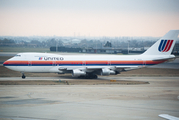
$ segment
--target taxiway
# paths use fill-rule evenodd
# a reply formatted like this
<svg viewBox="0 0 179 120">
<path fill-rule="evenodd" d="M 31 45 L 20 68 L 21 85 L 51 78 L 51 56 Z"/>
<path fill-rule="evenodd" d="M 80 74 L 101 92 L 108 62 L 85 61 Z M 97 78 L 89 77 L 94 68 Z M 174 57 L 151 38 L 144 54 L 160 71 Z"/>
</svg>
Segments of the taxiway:
<svg viewBox="0 0 179 120">
<path fill-rule="evenodd" d="M 117 120 L 121 119 L 126 120 L 144 120 L 164 120 L 157 115 L 161 114 L 167 114 L 172 115 L 178 117 L 179 109 L 179 77 L 100 77 L 100 79 L 110 80 L 111 79 L 121 80 L 142 81 L 147 81 L 151 84 L 135 85 L 0 85 L 0 118 L 7 120 L 11 119 L 34 120 L 55 120 L 62 119 L 69 120 L 73 119 L 74 120 L 90 119 L 103 120 L 115 119 Z M 36 78 L 32 77 L 28 79 L 43 79 L 45 78 L 34 77 Z M 16 80 L 19 78 L 8 78 L 5 80 Z M 51 79 L 50 77 L 45 79 Z M 53 79 L 58 79 L 54 77 Z M 57 78 L 60 79 L 64 78 Z"/>
</svg>

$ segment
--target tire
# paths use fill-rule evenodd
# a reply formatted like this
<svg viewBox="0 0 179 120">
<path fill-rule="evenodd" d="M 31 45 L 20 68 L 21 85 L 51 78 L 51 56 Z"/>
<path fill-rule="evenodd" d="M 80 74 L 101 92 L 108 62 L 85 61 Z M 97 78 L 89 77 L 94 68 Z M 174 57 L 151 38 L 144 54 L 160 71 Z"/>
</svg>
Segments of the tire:
<svg viewBox="0 0 179 120">
<path fill-rule="evenodd" d="M 22 79 L 25 79 L 27 77 L 24 75 L 23 74 Z"/>
<path fill-rule="evenodd" d="M 97 75 L 93 75 L 93 79 L 97 79 L 99 77 Z"/>
</svg>

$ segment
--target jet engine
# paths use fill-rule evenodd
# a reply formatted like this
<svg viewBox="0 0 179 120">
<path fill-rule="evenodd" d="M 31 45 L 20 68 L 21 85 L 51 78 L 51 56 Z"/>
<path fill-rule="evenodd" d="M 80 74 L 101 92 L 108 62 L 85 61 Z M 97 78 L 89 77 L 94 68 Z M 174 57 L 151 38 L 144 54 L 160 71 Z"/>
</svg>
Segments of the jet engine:
<svg viewBox="0 0 179 120">
<path fill-rule="evenodd" d="M 85 76 L 86 74 L 86 72 L 84 71 L 82 71 L 78 69 L 74 69 L 72 72 L 72 76 L 74 77 Z"/>
<path fill-rule="evenodd" d="M 111 70 L 107 68 L 105 68 L 101 70 L 101 75 L 107 75 L 105 76 L 112 75 L 116 75 L 117 74 L 116 71 Z"/>
</svg>

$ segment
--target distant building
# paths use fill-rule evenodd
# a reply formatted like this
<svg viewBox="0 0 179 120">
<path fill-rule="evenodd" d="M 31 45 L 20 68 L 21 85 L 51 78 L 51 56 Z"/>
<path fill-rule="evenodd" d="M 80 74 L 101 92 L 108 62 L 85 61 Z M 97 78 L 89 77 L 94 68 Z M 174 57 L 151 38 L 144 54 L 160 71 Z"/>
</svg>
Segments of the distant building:
<svg viewBox="0 0 179 120">
<path fill-rule="evenodd" d="M 80 43 L 82 41 L 78 39 L 73 39 L 72 38 L 71 43 Z"/>
<path fill-rule="evenodd" d="M 87 53 L 106 53 L 110 54 L 121 53 L 122 51 L 122 49 L 106 48 L 96 48 L 98 49 L 93 48 L 89 48 L 87 49 L 83 49 L 82 52 Z"/>
<path fill-rule="evenodd" d="M 173 49 L 173 52 L 172 53 L 176 55 L 179 55 L 179 43 L 176 43 Z"/>
<path fill-rule="evenodd" d="M 103 46 L 106 47 L 112 47 L 112 46 L 111 42 L 107 41 L 107 43 Z"/>
</svg>

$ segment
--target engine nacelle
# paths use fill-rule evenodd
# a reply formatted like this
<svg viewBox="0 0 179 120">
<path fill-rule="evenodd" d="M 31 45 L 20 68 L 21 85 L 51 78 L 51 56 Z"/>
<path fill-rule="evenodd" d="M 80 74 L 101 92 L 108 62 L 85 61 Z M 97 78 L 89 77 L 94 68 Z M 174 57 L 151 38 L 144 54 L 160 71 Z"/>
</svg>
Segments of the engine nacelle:
<svg viewBox="0 0 179 120">
<path fill-rule="evenodd" d="M 106 76 L 110 75 L 110 73 L 114 72 L 109 69 L 105 68 L 101 70 L 101 75 L 105 75 Z"/>
<path fill-rule="evenodd" d="M 109 75 L 115 75 L 120 73 L 118 71 L 114 71 L 107 68 L 103 68 L 105 69 L 102 69 L 101 74 L 102 75 L 108 76 Z"/>
<path fill-rule="evenodd" d="M 58 74 L 64 74 L 65 72 L 60 70 L 59 69 Z"/>
<path fill-rule="evenodd" d="M 74 69 L 72 73 L 73 78 L 74 77 L 85 76 L 86 74 L 86 72 L 84 71 L 82 71 L 78 69 Z"/>
<path fill-rule="evenodd" d="M 110 70 L 110 75 L 116 75 L 118 73 L 116 71 Z"/>
</svg>

